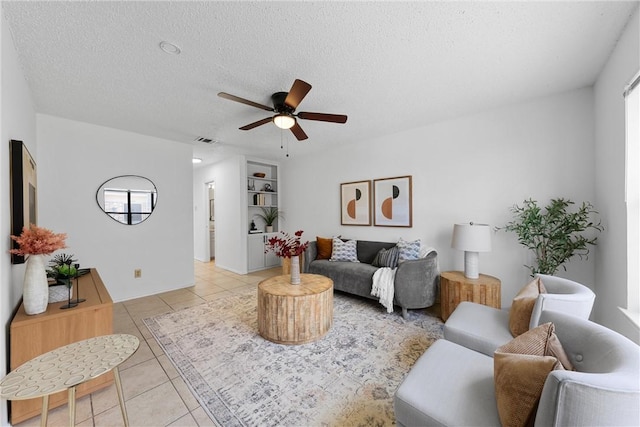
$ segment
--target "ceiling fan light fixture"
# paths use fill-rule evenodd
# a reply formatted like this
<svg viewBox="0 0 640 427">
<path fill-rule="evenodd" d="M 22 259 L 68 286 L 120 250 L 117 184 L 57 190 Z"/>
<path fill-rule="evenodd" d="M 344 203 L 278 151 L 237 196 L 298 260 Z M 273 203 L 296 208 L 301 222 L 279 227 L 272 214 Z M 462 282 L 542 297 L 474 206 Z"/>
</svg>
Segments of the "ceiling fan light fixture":
<svg viewBox="0 0 640 427">
<path fill-rule="evenodd" d="M 287 114 L 281 114 L 283 113 L 279 114 L 278 114 L 273 117 L 273 121 L 276 126 L 282 129 L 289 129 L 294 126 L 296 122 L 295 118 L 291 115 Z"/>
</svg>

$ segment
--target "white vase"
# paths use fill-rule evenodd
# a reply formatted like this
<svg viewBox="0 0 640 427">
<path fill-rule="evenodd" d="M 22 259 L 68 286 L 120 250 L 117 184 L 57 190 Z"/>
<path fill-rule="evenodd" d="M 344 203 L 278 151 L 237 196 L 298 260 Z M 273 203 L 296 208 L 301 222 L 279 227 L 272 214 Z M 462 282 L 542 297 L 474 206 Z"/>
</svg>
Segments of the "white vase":
<svg viewBox="0 0 640 427">
<path fill-rule="evenodd" d="M 42 313 L 46 311 L 49 297 L 48 286 L 45 267 L 45 255 L 29 255 L 27 259 L 23 285 L 23 302 L 26 314 L 31 315 Z"/>
<path fill-rule="evenodd" d="M 299 285 L 300 283 L 300 262 L 299 264 L 300 257 L 298 256 L 294 256 L 292 257 L 291 258 L 291 265 L 290 269 L 291 279 L 291 284 L 294 285 Z"/>
<path fill-rule="evenodd" d="M 267 225 L 266 228 L 266 232 L 268 233 L 272 233 L 273 231 L 273 226 L 271 225 Z"/>
</svg>

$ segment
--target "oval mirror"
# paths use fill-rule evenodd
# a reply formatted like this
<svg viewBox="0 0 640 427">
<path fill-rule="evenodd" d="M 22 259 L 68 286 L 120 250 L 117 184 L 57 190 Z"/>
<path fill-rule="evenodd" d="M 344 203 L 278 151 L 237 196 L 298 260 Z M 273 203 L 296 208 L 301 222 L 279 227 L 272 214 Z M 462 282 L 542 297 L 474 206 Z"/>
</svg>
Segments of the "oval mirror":
<svg viewBox="0 0 640 427">
<path fill-rule="evenodd" d="M 136 225 L 146 220 L 151 214 L 156 206 L 157 198 L 157 190 L 153 182 L 144 177 L 135 175 L 123 175 L 111 179 L 102 184 L 99 188 L 96 195 L 97 202 L 103 212 L 116 221 L 126 225 Z"/>
</svg>

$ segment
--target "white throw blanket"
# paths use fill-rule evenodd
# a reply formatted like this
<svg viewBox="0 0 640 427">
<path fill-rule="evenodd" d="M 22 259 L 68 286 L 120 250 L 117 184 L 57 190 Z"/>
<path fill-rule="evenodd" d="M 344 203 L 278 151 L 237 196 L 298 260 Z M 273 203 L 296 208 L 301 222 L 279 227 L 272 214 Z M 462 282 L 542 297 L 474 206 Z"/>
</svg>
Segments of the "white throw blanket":
<svg viewBox="0 0 640 427">
<path fill-rule="evenodd" d="M 376 271 L 373 276 L 373 281 L 371 295 L 374 296 L 379 297 L 379 302 L 386 308 L 388 313 L 393 312 L 394 288 L 394 281 L 397 268 L 382 267 L 377 270 Z"/>
<path fill-rule="evenodd" d="M 394 282 L 397 268 L 381 267 L 374 273 L 372 287 L 371 295 L 379 298 L 379 302 L 386 308 L 388 313 L 393 312 L 393 304 L 395 287 Z M 435 251 L 435 248 L 429 247 L 421 249 L 421 258 L 426 257 L 430 252 Z"/>
</svg>

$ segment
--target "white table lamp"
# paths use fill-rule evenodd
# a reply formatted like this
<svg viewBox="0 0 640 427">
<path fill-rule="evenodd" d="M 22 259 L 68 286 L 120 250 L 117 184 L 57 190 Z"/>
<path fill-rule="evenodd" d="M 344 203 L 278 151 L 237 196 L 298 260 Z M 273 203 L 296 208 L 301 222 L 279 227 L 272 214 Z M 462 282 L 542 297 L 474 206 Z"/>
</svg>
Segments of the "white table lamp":
<svg viewBox="0 0 640 427">
<path fill-rule="evenodd" d="M 486 224 L 476 224 L 471 222 L 467 224 L 454 224 L 451 247 L 455 249 L 465 251 L 464 256 L 464 276 L 471 279 L 477 279 L 479 276 L 479 252 L 487 252 L 491 251 L 490 225 Z"/>
</svg>

